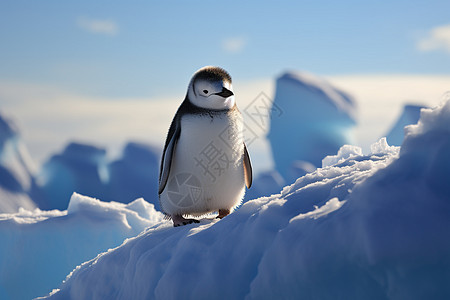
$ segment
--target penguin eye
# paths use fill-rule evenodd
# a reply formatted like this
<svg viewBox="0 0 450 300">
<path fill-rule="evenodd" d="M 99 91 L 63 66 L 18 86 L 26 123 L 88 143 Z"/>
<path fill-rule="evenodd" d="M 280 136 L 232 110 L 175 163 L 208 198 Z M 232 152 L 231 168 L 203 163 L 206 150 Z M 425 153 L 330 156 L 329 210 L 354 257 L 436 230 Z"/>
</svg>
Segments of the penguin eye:
<svg viewBox="0 0 450 300">
<path fill-rule="evenodd" d="M 202 91 L 206 94 L 208 94 L 208 90 L 204 90 Z"/>
</svg>

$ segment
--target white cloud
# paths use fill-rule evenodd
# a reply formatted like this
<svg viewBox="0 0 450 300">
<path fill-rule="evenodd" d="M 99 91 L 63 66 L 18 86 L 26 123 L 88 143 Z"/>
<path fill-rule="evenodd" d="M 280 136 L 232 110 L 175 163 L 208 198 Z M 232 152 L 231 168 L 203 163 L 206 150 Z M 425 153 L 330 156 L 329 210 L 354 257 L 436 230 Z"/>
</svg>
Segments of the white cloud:
<svg viewBox="0 0 450 300">
<path fill-rule="evenodd" d="M 238 53 L 242 51 L 245 47 L 247 43 L 247 39 L 244 37 L 229 37 L 231 38 L 227 38 L 222 41 L 222 49 L 229 53 Z"/>
<path fill-rule="evenodd" d="M 119 30 L 118 25 L 114 22 L 110 20 L 104 20 L 92 19 L 85 17 L 79 17 L 77 20 L 77 25 L 81 28 L 89 32 L 96 34 L 102 34 L 111 36 L 115 36 L 118 32 Z"/>
<path fill-rule="evenodd" d="M 422 38 L 418 40 L 417 45 L 418 50 L 426 52 L 430 51 L 439 50 L 444 50 L 450 54 L 450 24 L 445 25 L 433 28 Z"/>
</svg>

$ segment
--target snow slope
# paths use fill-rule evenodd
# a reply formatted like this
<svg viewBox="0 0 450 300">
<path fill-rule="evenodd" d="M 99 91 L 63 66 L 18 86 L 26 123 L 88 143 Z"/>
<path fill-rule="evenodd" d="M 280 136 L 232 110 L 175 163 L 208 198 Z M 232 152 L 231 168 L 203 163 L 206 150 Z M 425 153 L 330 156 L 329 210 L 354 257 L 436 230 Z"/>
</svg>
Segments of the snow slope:
<svg viewBox="0 0 450 300">
<path fill-rule="evenodd" d="M 449 236 L 450 220 L 450 158 L 450 101 L 433 110 L 422 110 L 419 124 L 408 127 L 402 148 L 388 146 L 384 138 L 372 146 L 372 154 L 363 157 L 359 148 L 350 146 L 343 147 L 336 156 L 327 158 L 321 168 L 300 178 L 292 185 L 284 188 L 280 194 L 247 202 L 238 210 L 222 220 L 204 219 L 199 224 L 174 229 L 169 222 L 163 222 L 148 228 L 138 236 L 125 241 L 120 247 L 104 253 L 76 268 L 62 285 L 48 297 L 52 299 L 176 299 L 184 298 L 219 299 L 448 299 L 450 295 L 450 240 Z"/>
<path fill-rule="evenodd" d="M 17 213 L 0 215 L 0 299 L 29 299 L 49 292 L 62 281 L 69 272 L 78 265 L 85 261 L 93 258 L 99 253 L 120 245 L 125 238 L 135 236 L 148 226 L 161 222 L 163 218 L 162 214 L 156 211 L 153 206 L 142 199 L 138 199 L 127 205 L 119 203 L 107 203 L 74 193 L 70 199 L 68 211 L 42 211 L 38 209 L 31 211 L 22 209 Z"/>
</svg>

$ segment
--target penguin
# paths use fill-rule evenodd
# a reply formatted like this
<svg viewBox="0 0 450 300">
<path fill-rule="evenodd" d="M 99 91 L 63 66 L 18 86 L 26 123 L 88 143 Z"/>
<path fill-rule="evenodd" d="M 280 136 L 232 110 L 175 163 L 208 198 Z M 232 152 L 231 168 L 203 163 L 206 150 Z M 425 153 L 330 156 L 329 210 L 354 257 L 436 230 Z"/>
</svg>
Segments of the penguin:
<svg viewBox="0 0 450 300">
<path fill-rule="evenodd" d="M 232 84 L 232 79 L 228 72 L 219 67 L 208 66 L 200 69 L 193 75 L 188 86 L 187 94 L 178 109 L 171 123 L 166 139 L 161 160 L 158 192 L 161 209 L 168 218 L 172 219 L 174 227 L 200 222 L 196 219 L 184 217 L 189 216 L 196 217 L 214 212 L 219 212 L 217 218 L 221 219 L 229 214 L 240 205 L 245 193 L 245 187 L 250 188 L 252 183 L 252 166 L 243 135 L 244 125 L 242 116 L 236 105 Z"/>
</svg>

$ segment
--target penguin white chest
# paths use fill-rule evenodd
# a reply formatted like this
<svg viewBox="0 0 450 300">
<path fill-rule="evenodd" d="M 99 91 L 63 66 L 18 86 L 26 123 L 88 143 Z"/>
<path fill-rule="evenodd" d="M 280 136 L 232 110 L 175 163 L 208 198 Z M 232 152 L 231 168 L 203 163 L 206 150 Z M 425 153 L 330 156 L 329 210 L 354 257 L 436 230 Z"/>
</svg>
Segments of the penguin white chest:
<svg viewBox="0 0 450 300">
<path fill-rule="evenodd" d="M 225 114 L 211 116 L 207 115 L 194 115 L 184 116 L 181 120 L 181 131 L 174 155 L 167 188 L 167 197 L 171 198 L 169 212 L 184 214 L 202 214 L 220 209 L 232 209 L 241 203 L 245 191 L 244 184 L 243 153 L 244 153 L 243 126 L 242 121 L 232 120 Z M 188 188 L 182 191 L 179 187 L 181 183 L 188 183 Z M 178 190 L 173 184 L 178 184 Z"/>
</svg>

